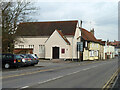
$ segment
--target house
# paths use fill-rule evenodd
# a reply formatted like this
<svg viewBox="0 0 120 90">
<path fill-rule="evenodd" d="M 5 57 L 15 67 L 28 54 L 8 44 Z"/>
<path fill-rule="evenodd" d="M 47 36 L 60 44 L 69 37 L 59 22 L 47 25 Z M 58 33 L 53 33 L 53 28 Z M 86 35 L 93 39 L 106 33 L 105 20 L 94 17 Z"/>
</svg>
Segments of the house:
<svg viewBox="0 0 120 90">
<path fill-rule="evenodd" d="M 120 56 L 120 41 L 113 40 L 115 41 L 113 42 L 108 42 L 108 44 L 114 46 L 115 48 L 115 56 Z"/>
<path fill-rule="evenodd" d="M 99 47 L 99 59 L 103 60 L 104 58 L 104 50 L 105 42 L 107 41 L 102 41 L 102 39 L 96 39 L 100 42 Z"/>
<path fill-rule="evenodd" d="M 105 44 L 104 49 L 104 59 L 111 59 L 115 57 L 115 46 L 111 45 L 111 42 L 107 41 Z"/>
<path fill-rule="evenodd" d="M 120 41 L 114 41 L 115 45 L 114 44 L 115 48 L 115 56 L 120 56 Z"/>
<path fill-rule="evenodd" d="M 94 30 L 93 28 L 90 32 L 85 29 L 81 28 L 80 27 L 81 31 L 81 40 L 83 43 L 84 50 L 83 53 L 83 60 L 94 60 L 103 59 L 103 50 L 104 48 L 103 49 L 104 45 L 102 42 L 102 41 L 96 39 L 94 35 Z"/>
<path fill-rule="evenodd" d="M 114 40 L 114 42 L 110 42 L 111 45 L 115 47 L 115 56 L 120 56 L 120 41 L 118 41 Z"/>
<path fill-rule="evenodd" d="M 74 20 L 72 21 L 59 21 L 41 22 L 30 22 L 20 23 L 18 27 L 16 32 L 17 38 L 17 40 L 15 44 L 15 48 L 14 53 L 31 53 L 38 54 L 36 55 L 40 58 L 49 59 L 70 59 L 75 60 L 79 58 L 81 56 L 77 55 L 79 54 L 77 50 L 77 42 L 81 42 L 81 37 L 80 39 L 81 34 L 80 27 L 79 29 L 79 24 L 78 20 Z"/>
</svg>

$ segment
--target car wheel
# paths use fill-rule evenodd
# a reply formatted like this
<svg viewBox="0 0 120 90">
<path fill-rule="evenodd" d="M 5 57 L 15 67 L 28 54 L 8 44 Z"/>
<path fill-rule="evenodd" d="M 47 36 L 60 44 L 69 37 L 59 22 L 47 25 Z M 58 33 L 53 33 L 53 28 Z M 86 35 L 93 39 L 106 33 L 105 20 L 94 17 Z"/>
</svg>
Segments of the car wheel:
<svg viewBox="0 0 120 90">
<path fill-rule="evenodd" d="M 8 63 L 7 62 L 4 66 L 6 70 L 7 69 L 10 68 L 10 64 Z"/>
</svg>

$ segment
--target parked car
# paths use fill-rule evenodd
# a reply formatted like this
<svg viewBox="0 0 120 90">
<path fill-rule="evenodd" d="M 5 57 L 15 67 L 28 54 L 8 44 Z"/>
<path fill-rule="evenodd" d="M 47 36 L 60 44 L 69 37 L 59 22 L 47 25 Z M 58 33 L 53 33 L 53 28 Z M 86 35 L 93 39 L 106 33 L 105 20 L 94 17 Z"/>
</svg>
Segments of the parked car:
<svg viewBox="0 0 120 90">
<path fill-rule="evenodd" d="M 20 54 L 21 58 L 22 56 L 22 62 L 25 64 L 22 66 L 28 66 L 32 64 L 32 60 L 28 57 L 26 55 Z"/>
<path fill-rule="evenodd" d="M 30 54 L 23 54 L 28 57 L 29 57 L 30 60 L 31 58 L 32 63 L 31 64 L 33 67 L 36 63 L 36 61 L 34 57 Z"/>
<path fill-rule="evenodd" d="M 39 59 L 36 54 L 31 54 L 35 59 L 36 63 L 35 61 L 35 64 L 38 64 L 39 60 Z"/>
<path fill-rule="evenodd" d="M 13 67 L 21 67 L 23 64 L 22 59 L 19 55 L 11 54 L 0 54 L 0 58 L 2 59 L 2 67 L 7 69 Z"/>
</svg>

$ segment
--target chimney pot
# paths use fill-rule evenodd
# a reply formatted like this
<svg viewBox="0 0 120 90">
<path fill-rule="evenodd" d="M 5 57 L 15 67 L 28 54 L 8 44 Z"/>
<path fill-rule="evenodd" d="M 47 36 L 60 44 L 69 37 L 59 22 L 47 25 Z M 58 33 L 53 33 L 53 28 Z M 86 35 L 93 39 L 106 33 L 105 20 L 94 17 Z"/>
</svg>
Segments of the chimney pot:
<svg viewBox="0 0 120 90">
<path fill-rule="evenodd" d="M 94 36 L 94 29 L 93 27 L 90 31 Z"/>
</svg>

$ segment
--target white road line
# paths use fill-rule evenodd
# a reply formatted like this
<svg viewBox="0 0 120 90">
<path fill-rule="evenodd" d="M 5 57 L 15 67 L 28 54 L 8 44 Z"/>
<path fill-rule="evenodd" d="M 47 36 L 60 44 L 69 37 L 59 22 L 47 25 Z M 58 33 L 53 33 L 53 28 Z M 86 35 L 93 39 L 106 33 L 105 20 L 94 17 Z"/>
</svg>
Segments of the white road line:
<svg viewBox="0 0 120 90">
<path fill-rule="evenodd" d="M 92 68 L 98 67 L 96 66 L 92 66 Z"/>
<path fill-rule="evenodd" d="M 50 79 L 47 80 L 42 82 L 37 82 L 40 84 L 41 84 L 51 81 L 64 77 L 65 76 L 58 76 L 58 77 Z"/>
<path fill-rule="evenodd" d="M 90 67 L 92 68 L 87 68 L 77 71 L 71 73 L 65 74 L 67 75 L 60 76 L 50 79 L 40 82 L 37 83 L 40 84 L 41 84 L 49 82 L 63 77 L 77 73 L 83 71 L 97 67 L 101 65 L 104 65 L 106 63 L 102 64 L 101 64 Z M 30 87 L 29 86 L 25 86 L 20 89 L 26 88 Z"/>
<path fill-rule="evenodd" d="M 85 70 L 92 69 L 90 68 L 84 68 L 86 69 L 82 69 Z"/>
<path fill-rule="evenodd" d="M 49 82 L 63 77 L 77 73 L 81 71 L 90 69 L 91 68 L 87 68 L 85 69 L 84 69 L 71 73 L 68 74 L 63 76 L 60 76 L 50 79 L 40 82 L 37 83 L 40 84 L 41 84 Z"/>
<path fill-rule="evenodd" d="M 74 72 L 66 74 L 67 75 L 60 76 L 50 79 L 40 82 L 37 83 L 40 84 L 41 84 L 49 82 L 60 78 L 74 74 L 84 70 L 92 69 L 90 68 L 87 68 Z M 95 67 L 96 67 L 96 66 L 95 65 Z"/>
<path fill-rule="evenodd" d="M 23 88 L 21 89 L 27 88 L 30 86 L 25 86 L 20 88 Z"/>
</svg>

